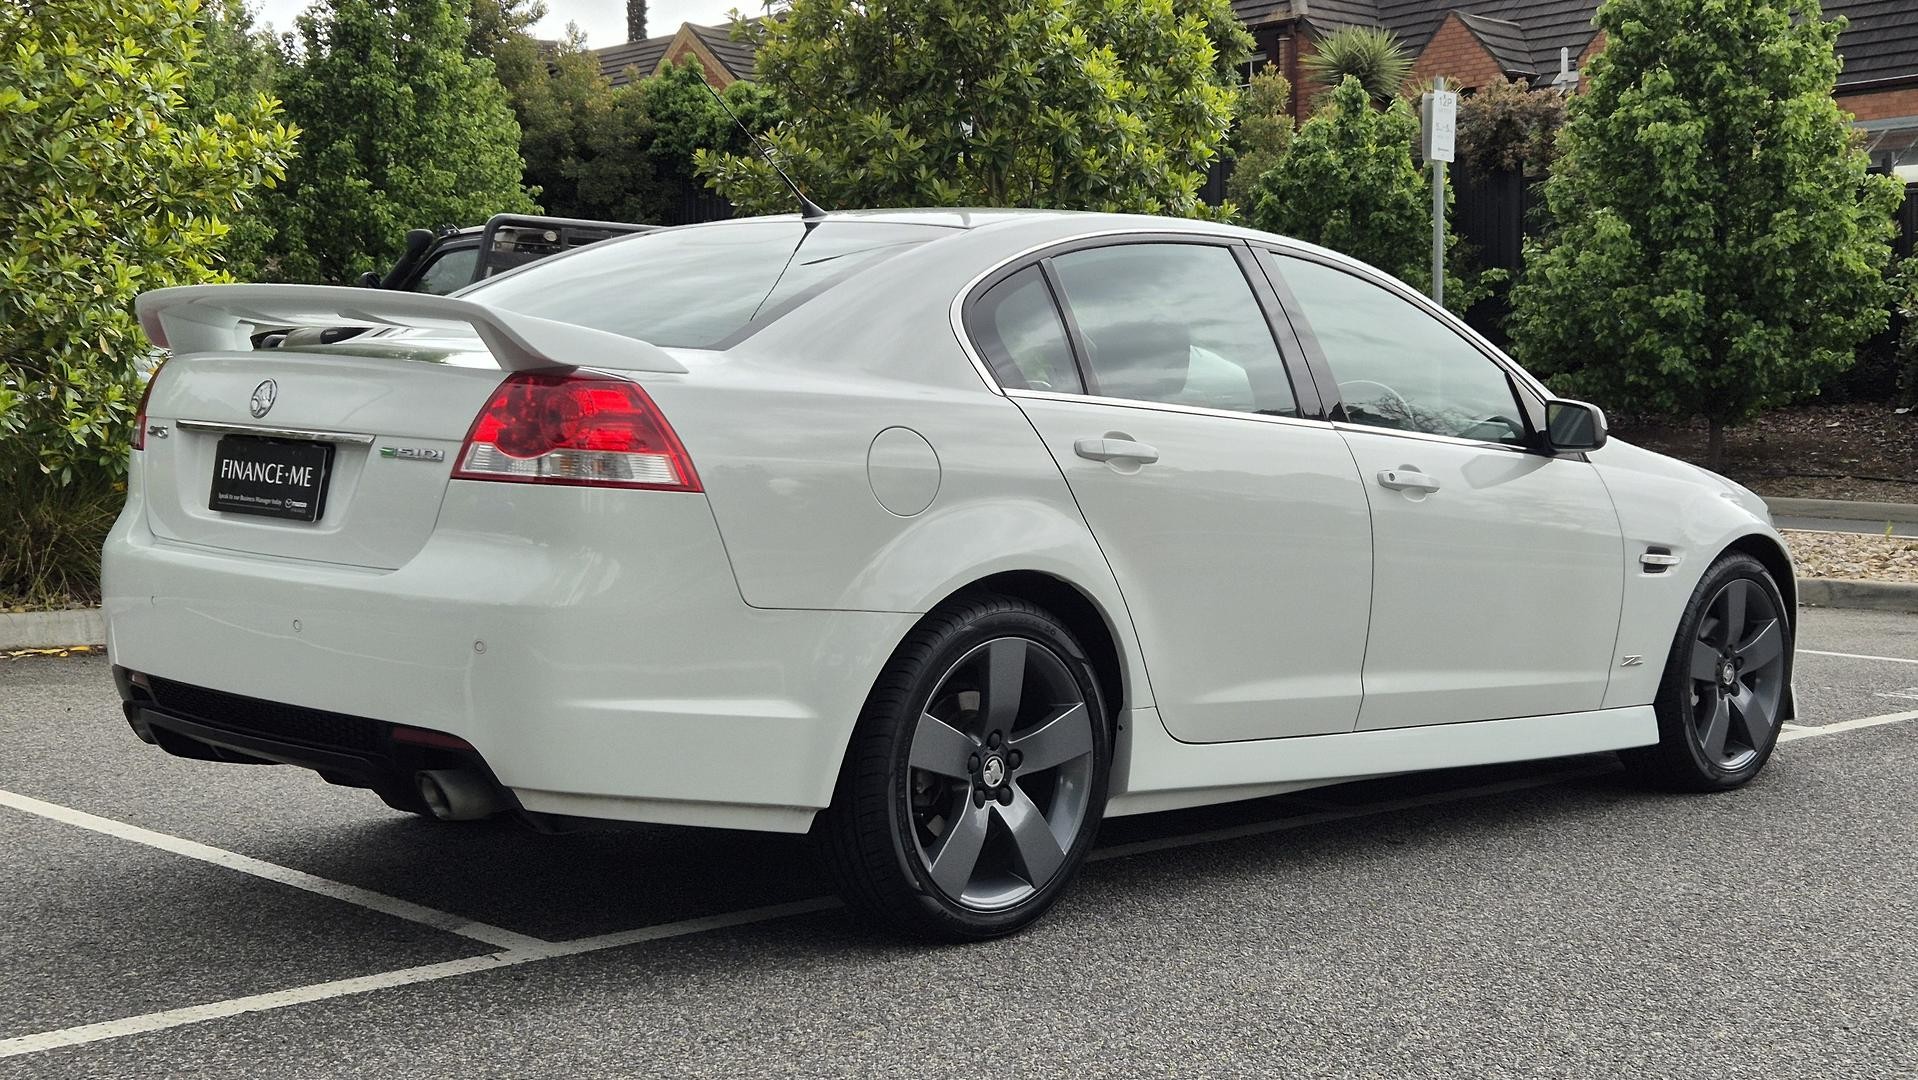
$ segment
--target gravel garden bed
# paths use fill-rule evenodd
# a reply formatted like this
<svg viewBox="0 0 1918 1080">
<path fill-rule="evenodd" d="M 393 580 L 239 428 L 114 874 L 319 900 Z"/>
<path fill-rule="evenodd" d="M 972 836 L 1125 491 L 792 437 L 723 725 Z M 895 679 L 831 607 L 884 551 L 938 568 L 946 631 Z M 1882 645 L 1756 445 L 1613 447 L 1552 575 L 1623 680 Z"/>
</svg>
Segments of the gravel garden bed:
<svg viewBox="0 0 1918 1080">
<path fill-rule="evenodd" d="M 1918 583 L 1918 538 L 1838 532 L 1787 530 L 1783 534 L 1789 546 L 1800 577 Z"/>
</svg>

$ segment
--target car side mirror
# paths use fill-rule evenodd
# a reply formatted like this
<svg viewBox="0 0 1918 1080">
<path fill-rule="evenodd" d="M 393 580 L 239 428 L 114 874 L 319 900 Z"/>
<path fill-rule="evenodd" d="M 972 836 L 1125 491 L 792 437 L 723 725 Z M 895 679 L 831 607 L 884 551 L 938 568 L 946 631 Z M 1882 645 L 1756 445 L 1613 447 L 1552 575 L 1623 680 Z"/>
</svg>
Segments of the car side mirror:
<svg viewBox="0 0 1918 1080">
<path fill-rule="evenodd" d="M 1607 421 L 1601 409 L 1588 403 L 1570 400 L 1551 400 L 1546 403 L 1547 428 L 1546 441 L 1552 451 L 1569 453 L 1598 450 L 1606 443 L 1608 436 Z"/>
<path fill-rule="evenodd" d="M 359 287 L 376 289 L 381 287 L 381 274 L 369 271 L 361 274 L 357 281 Z"/>
</svg>

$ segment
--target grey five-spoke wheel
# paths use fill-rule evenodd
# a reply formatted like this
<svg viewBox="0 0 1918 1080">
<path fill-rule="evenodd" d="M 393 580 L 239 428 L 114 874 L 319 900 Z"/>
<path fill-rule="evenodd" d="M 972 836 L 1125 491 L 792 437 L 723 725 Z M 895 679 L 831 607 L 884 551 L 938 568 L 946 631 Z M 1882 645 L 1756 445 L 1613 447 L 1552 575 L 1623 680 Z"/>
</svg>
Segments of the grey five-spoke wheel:
<svg viewBox="0 0 1918 1080">
<path fill-rule="evenodd" d="M 1765 566 L 1749 555 L 1731 552 L 1707 569 L 1684 611 L 1655 704 L 1660 733 L 1659 744 L 1623 753 L 1627 762 L 1666 785 L 1688 790 L 1718 790 L 1743 784 L 1760 771 L 1775 745 L 1788 693 L 1792 652 L 1792 624 L 1782 594 Z"/>
<path fill-rule="evenodd" d="M 1045 644 L 1023 637 L 1005 635 L 974 646 L 943 675 L 916 723 L 909 756 L 911 812 L 917 854 L 936 887 L 956 903 L 982 912 L 1003 909 L 1030 897 L 1057 876 L 1085 818 L 1094 751 L 1093 714 L 1066 663 Z"/>
<path fill-rule="evenodd" d="M 1703 754 L 1725 771 L 1738 772 L 1769 745 L 1775 734 L 1783 688 L 1784 634 L 1781 615 L 1771 595 L 1752 579 L 1736 576 L 1722 585 L 1704 607 L 1707 614 L 1692 642 L 1689 669 L 1693 700 L 1693 726 Z"/>
<path fill-rule="evenodd" d="M 1017 930 L 1042 914 L 1072 877 L 1096 833 L 1103 812 L 1111 736 L 1099 682 L 1085 650 L 1059 618 L 1025 601 L 1004 596 L 980 596 L 951 604 L 934 613 L 901 645 L 862 713 L 831 808 L 822 814 L 816 829 L 826 860 L 849 904 L 911 933 L 961 940 L 989 937 Z"/>
</svg>

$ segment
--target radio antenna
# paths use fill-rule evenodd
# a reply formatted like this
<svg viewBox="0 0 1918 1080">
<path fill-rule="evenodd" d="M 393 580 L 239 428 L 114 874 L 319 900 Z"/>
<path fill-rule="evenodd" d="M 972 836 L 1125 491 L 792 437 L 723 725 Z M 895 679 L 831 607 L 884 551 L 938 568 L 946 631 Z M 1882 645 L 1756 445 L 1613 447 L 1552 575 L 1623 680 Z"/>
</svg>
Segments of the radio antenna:
<svg viewBox="0 0 1918 1080">
<path fill-rule="evenodd" d="M 762 157 L 792 192 L 799 203 L 802 220 L 815 223 L 827 218 L 827 212 L 807 197 L 801 188 L 780 166 L 772 147 L 746 127 L 710 83 L 702 79 L 703 84 L 715 101 L 749 140 Z"/>
</svg>

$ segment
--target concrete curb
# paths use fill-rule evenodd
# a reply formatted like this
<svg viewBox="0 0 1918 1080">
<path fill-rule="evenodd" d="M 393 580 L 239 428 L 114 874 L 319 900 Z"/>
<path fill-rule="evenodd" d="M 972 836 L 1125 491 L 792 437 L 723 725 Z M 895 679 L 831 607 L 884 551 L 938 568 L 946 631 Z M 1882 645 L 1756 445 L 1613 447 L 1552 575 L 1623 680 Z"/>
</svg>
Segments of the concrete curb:
<svg viewBox="0 0 1918 1080">
<path fill-rule="evenodd" d="M 1870 502 L 1841 500 L 1768 497 L 1763 499 L 1776 516 L 1852 521 L 1866 521 L 1918 523 L 1918 504 Z"/>
<path fill-rule="evenodd" d="M 1918 613 L 1918 584 L 1839 579 L 1800 578 L 1797 582 L 1798 598 L 1801 604 L 1810 606 Z"/>
<path fill-rule="evenodd" d="M 104 620 L 100 609 L 70 609 L 57 611 L 16 613 L 0 613 L 0 652 L 14 649 L 53 648 L 77 645 L 96 645 L 105 642 Z"/>
</svg>

